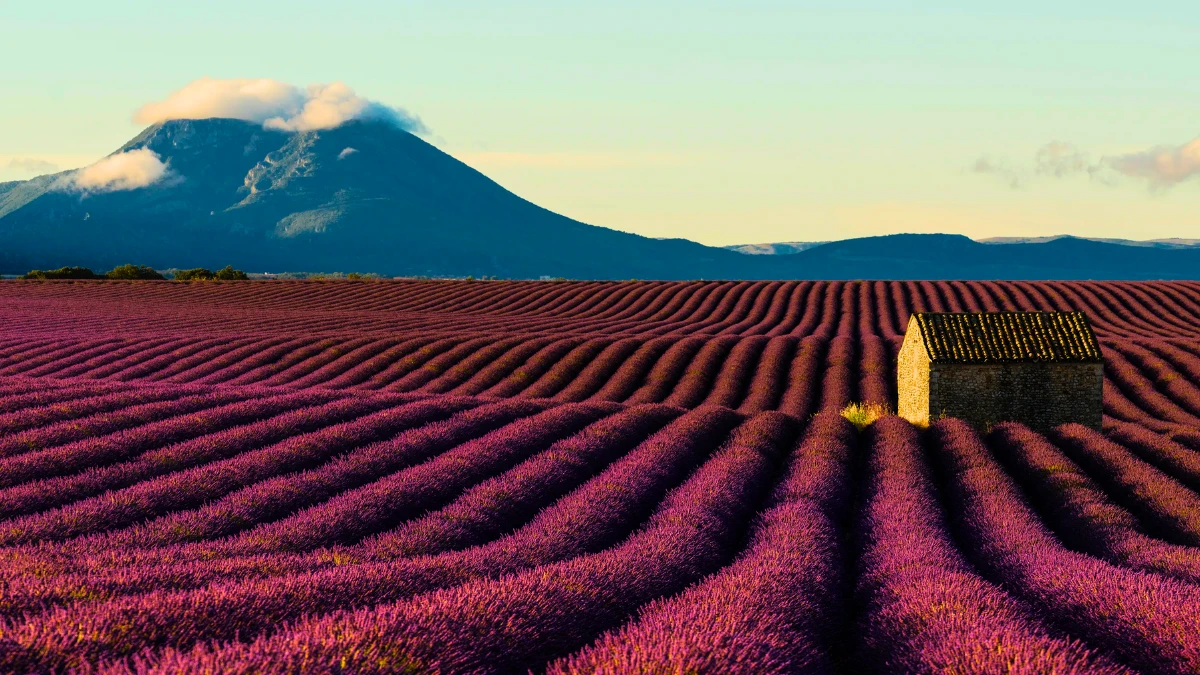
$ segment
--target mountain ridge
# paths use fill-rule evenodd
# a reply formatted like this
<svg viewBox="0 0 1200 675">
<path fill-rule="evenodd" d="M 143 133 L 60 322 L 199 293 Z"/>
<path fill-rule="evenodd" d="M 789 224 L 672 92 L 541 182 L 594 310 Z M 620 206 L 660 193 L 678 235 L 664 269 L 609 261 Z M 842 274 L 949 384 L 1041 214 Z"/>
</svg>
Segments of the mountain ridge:
<svg viewBox="0 0 1200 675">
<path fill-rule="evenodd" d="M 991 237 L 972 240 L 984 244 L 1040 244 L 1062 239 L 1078 239 L 1127 246 L 1174 249 L 1200 248 L 1200 239 L 1176 238 L 1168 238 L 1145 240 L 1136 240 L 1117 238 L 1089 237 L 1062 234 L 1058 235 L 1019 237 Z M 721 248 L 749 255 L 783 255 L 795 253 L 833 242 L 825 239 L 825 241 L 795 241 L 726 245 Z"/>
</svg>

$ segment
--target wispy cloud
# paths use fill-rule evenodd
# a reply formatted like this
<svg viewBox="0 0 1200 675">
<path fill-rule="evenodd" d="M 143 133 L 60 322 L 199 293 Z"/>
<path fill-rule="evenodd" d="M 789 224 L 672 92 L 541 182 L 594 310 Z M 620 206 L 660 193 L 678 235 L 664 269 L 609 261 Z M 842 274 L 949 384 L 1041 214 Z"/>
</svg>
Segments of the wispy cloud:
<svg viewBox="0 0 1200 675">
<path fill-rule="evenodd" d="M 1065 178 L 1076 175 L 1085 174 L 1098 181 L 1107 182 L 1103 175 L 1105 167 L 1103 163 L 1092 160 L 1089 155 L 1070 142 L 1053 141 L 1042 146 L 1035 152 L 1032 163 L 1012 163 L 987 156 L 979 157 L 971 167 L 972 173 L 991 175 L 999 178 L 1012 189 L 1019 189 L 1029 186 L 1032 181 L 1038 177 Z"/>
<path fill-rule="evenodd" d="M 1035 155 L 1035 172 L 1040 175 L 1048 175 L 1060 178 L 1086 172 L 1092 172 L 1095 168 L 1088 156 L 1073 144 L 1060 141 L 1053 141 L 1041 147 Z"/>
<path fill-rule="evenodd" d="M 7 163 L 7 168 L 29 174 L 39 175 L 57 172 L 59 168 L 56 164 L 41 159 L 26 157 L 17 157 L 9 160 Z"/>
<path fill-rule="evenodd" d="M 302 89 L 273 79 L 225 79 L 201 78 L 172 93 L 165 100 L 146 104 L 137 111 L 134 118 L 137 123 L 150 124 L 176 119 L 230 118 L 260 123 L 268 128 L 289 131 L 303 131 L 332 128 L 353 119 L 368 119 L 388 121 L 405 130 L 417 133 L 429 133 L 420 119 L 404 110 L 361 97 L 344 83 L 314 84 Z"/>
<path fill-rule="evenodd" d="M 132 190 L 147 187 L 168 178 L 170 173 L 168 168 L 157 154 L 146 148 L 142 148 L 108 156 L 93 164 L 70 173 L 58 180 L 55 185 L 56 189 L 76 191 L 87 193 L 97 193 Z"/>
<path fill-rule="evenodd" d="M 984 155 L 977 159 L 970 168 L 972 173 L 995 176 L 1013 189 L 1020 189 L 1026 184 L 1027 178 L 1022 170 Z"/>
</svg>

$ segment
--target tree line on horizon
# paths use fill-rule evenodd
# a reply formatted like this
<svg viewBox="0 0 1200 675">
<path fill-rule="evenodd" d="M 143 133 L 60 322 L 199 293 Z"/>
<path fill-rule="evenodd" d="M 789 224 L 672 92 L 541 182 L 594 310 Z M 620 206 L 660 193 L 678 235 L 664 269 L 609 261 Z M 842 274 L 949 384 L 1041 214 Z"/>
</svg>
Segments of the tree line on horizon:
<svg viewBox="0 0 1200 675">
<path fill-rule="evenodd" d="M 53 270 L 32 270 L 19 279 L 33 280 L 168 280 L 167 276 L 150 267 L 142 265 L 125 264 L 116 267 L 103 274 L 97 273 L 86 267 L 64 267 Z M 177 281 L 240 281 L 249 280 L 249 276 L 243 271 L 227 266 L 216 271 L 205 268 L 196 268 L 176 271 L 171 278 Z"/>
</svg>

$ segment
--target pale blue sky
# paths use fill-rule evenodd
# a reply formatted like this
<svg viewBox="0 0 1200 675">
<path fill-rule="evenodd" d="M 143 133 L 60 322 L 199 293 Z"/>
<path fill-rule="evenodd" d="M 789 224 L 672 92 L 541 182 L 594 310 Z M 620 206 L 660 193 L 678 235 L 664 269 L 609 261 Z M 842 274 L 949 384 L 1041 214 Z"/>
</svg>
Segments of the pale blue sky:
<svg viewBox="0 0 1200 675">
<path fill-rule="evenodd" d="M 1073 234 L 1141 238 L 1200 235 L 1200 168 L 1169 188 L 1115 172 L 1101 159 L 1186 143 L 1200 136 L 1200 6 L 1193 2 L 1066 2 L 1013 0 L 964 9 L 965 2 L 666 2 L 468 2 L 296 1 L 286 2 L 0 2 L 0 180 L 29 177 L 33 159 L 70 169 L 109 153 L 138 131 L 130 116 L 143 103 L 158 100 L 198 78 L 268 77 L 298 85 L 343 80 L 363 96 L 408 109 L 432 129 L 430 140 L 529 200 L 583 221 L 654 236 L 681 236 L 712 244 L 841 238 L 901 231 L 957 231 L 973 236 Z M 1049 141 L 1071 142 L 1094 172 L 1038 173 L 1033 158 Z"/>
</svg>

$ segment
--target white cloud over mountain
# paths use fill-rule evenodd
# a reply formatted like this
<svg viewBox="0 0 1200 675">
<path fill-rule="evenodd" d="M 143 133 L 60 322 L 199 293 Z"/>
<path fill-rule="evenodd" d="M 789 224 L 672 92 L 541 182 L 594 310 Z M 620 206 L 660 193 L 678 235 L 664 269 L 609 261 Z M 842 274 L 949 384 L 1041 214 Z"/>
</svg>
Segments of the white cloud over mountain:
<svg viewBox="0 0 1200 675">
<path fill-rule="evenodd" d="M 418 118 L 404 110 L 366 99 L 342 82 L 310 85 L 303 89 L 273 79 L 225 79 L 201 78 L 190 83 L 161 101 L 149 103 L 141 107 L 134 116 L 136 122 L 150 124 L 177 119 L 232 118 L 263 124 L 267 128 L 288 131 L 304 131 L 333 128 L 353 119 L 385 120 L 413 133 L 426 133 L 427 129 Z"/>
<path fill-rule="evenodd" d="M 169 169 L 157 154 L 147 148 L 142 148 L 108 156 L 91 165 L 74 171 L 60 179 L 56 185 L 58 189 L 95 193 L 132 190 L 149 186 L 161 181 L 169 176 Z"/>
</svg>

